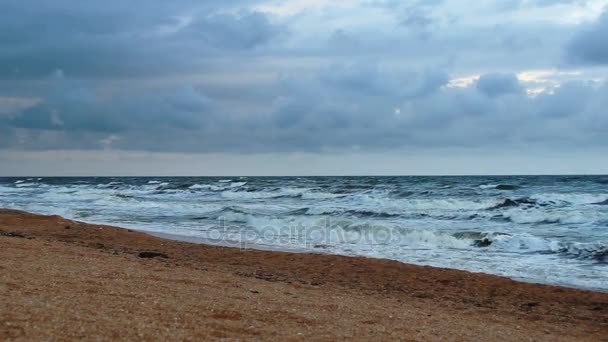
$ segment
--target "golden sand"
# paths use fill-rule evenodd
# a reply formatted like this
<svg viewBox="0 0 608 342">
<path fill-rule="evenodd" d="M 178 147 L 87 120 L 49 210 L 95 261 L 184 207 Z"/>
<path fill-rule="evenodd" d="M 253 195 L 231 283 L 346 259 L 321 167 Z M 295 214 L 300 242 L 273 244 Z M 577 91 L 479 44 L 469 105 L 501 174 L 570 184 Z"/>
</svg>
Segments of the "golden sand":
<svg viewBox="0 0 608 342">
<path fill-rule="evenodd" d="M 551 286 L 523 283 L 496 276 L 444 269 L 409 265 L 389 260 L 235 249 L 167 240 L 120 228 L 81 223 L 54 216 L 43 216 L 8 210 L 0 210 L 0 340 L 54 340 L 83 339 L 92 340 L 143 339 L 147 340 L 256 339 L 330 340 L 341 339 L 372 340 L 584 340 L 595 341 L 608 340 L 608 294 Z"/>
</svg>

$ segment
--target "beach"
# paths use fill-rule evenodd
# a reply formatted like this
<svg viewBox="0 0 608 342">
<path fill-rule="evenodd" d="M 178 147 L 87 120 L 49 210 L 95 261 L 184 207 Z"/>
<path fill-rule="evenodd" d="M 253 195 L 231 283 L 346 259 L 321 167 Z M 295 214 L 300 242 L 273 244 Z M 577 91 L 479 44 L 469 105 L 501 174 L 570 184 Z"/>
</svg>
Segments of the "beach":
<svg viewBox="0 0 608 342">
<path fill-rule="evenodd" d="M 531 282 L 603 291 L 608 291 L 608 232 L 605 228 L 608 219 L 606 184 L 608 177 L 592 176 L 543 176 L 363 177 L 90 177 L 0 178 L 0 207 L 136 229 L 166 238 L 231 246 L 390 259 L 407 263 L 491 274 Z"/>
<path fill-rule="evenodd" d="M 497 276 L 446 269 L 412 265 L 383 259 L 243 249 L 204 245 L 164 239 L 128 229 L 83 223 L 56 216 L 43 216 L 12 210 L 0 210 L 0 340 L 133 339 L 161 340 L 238 339 L 278 339 L 435 340 L 442 339 L 465 340 L 605 340 L 608 335 L 608 293 L 520 282 Z"/>
</svg>

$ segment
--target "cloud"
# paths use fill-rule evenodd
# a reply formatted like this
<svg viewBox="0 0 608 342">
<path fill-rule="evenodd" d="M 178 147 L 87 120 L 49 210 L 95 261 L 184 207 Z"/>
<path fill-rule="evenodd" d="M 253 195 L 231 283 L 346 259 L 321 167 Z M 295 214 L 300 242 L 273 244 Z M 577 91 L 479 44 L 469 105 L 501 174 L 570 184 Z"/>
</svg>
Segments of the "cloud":
<svg viewBox="0 0 608 342">
<path fill-rule="evenodd" d="M 523 89 L 516 75 L 512 74 L 487 74 L 481 76 L 476 83 L 476 86 L 479 91 L 488 96 L 493 97 L 509 94 L 515 94 L 522 93 Z"/>
<path fill-rule="evenodd" d="M 7 117 L 0 125 L 14 139 L 2 143 L 14 148 L 39 150 L 52 149 L 108 149 L 175 152 L 260 153 L 345 151 L 387 151 L 404 148 L 414 150 L 439 148 L 447 146 L 469 148 L 480 146 L 492 146 L 498 148 L 513 148 L 522 144 L 533 146 L 606 145 L 600 136 L 608 130 L 608 121 L 603 116 L 608 88 L 604 82 L 565 81 L 551 93 L 542 93 L 535 97 L 527 96 L 524 84 L 513 74 L 492 73 L 483 75 L 467 87 L 450 87 L 448 73 L 439 67 L 416 70 L 400 70 L 376 62 L 333 64 L 308 73 L 281 76 L 272 84 L 239 90 L 239 98 L 268 98 L 268 105 L 235 107 L 232 95 L 222 99 L 220 92 L 212 96 L 195 86 L 166 87 L 114 92 L 67 78 L 56 79 L 43 101 Z"/>
<path fill-rule="evenodd" d="M 530 4 L 536 6 L 541 7 L 545 7 L 559 5 L 584 5 L 586 1 L 584 0 L 532 0 L 534 1 L 529 1 Z"/>
<path fill-rule="evenodd" d="M 159 75 L 189 72 L 193 69 L 204 67 L 206 58 L 218 58 L 237 51 L 245 52 L 265 44 L 282 32 L 283 28 L 270 22 L 266 15 L 243 8 L 236 10 L 240 4 L 235 1 L 210 1 L 200 2 L 185 0 L 166 2 L 152 6 L 147 2 L 139 0 L 127 4 L 116 0 L 110 0 L 95 4 L 78 1 L 64 0 L 40 3 L 32 0 L 18 1 L 8 0 L 2 7 L 0 14 L 0 79 L 40 78 L 59 68 L 74 77 L 125 77 Z M 139 9 L 136 16 L 133 12 L 134 8 Z M 234 11 L 225 12 L 235 6 Z"/>
<path fill-rule="evenodd" d="M 51 147 L 72 148 L 99 148 L 98 142 L 113 136 L 129 135 L 136 131 L 144 132 L 148 140 L 155 132 L 164 130 L 181 131 L 190 131 L 200 129 L 210 120 L 209 115 L 213 107 L 213 102 L 206 96 L 192 87 L 183 87 L 143 93 L 134 92 L 128 93 L 104 94 L 102 90 L 83 82 L 66 79 L 59 79 L 54 81 L 51 91 L 44 100 L 21 111 L 5 119 L 4 126 L 13 127 L 15 131 L 28 135 L 28 143 L 21 144 L 28 148 L 43 149 Z M 57 141 L 49 146 L 44 146 L 45 140 L 33 138 L 37 132 Z M 20 145 L 19 141 L 13 141 L 16 146 Z"/>
<path fill-rule="evenodd" d="M 242 12 L 236 15 L 234 14 L 217 14 L 209 16 L 202 16 L 195 18 L 184 30 L 192 33 L 197 42 L 220 49 L 240 50 L 251 49 L 265 44 L 281 33 L 279 28 L 271 23 L 265 14 L 257 12 Z"/>
<path fill-rule="evenodd" d="M 606 44 L 606 37 L 608 37 L 608 9 L 598 18 L 596 22 L 586 25 L 578 31 L 568 45 L 566 53 L 570 62 L 582 64 L 601 65 L 608 65 L 608 44 Z"/>
<path fill-rule="evenodd" d="M 598 70 L 556 70 L 565 45 L 572 60 L 584 66 L 604 63 L 602 52 L 606 13 L 595 24 L 576 26 L 551 18 L 541 21 L 533 19 L 549 1 L 528 1 L 507 14 L 496 9 L 498 2 L 463 5 L 454 1 L 355 1 L 340 5 L 328 1 L 314 11 L 288 11 L 276 16 L 250 1 L 170 1 L 152 5 L 142 0 L 127 4 L 114 0 L 92 3 L 63 0 L 44 2 L 8 0 L 0 13 L 0 147 L 25 150 L 82 149 L 211 153 L 266 153 L 344 151 L 382 152 L 439 149 L 449 147 L 475 148 L 483 145 L 497 148 L 583 146 L 605 147 L 607 94 L 604 76 Z M 556 7 L 578 6 L 577 2 L 556 1 Z M 529 70 L 552 70 L 548 75 L 537 75 Z M 454 87 L 454 79 L 469 80 Z M 132 16 L 133 5 L 141 11 Z M 575 30 L 573 41 L 566 44 Z"/>
<path fill-rule="evenodd" d="M 566 5 L 572 5 L 581 6 L 585 4 L 586 0 L 506 0 L 496 4 L 500 7 L 497 7 L 504 10 L 514 10 L 529 7 L 533 8 L 536 7 L 543 8 L 555 6 Z"/>
</svg>

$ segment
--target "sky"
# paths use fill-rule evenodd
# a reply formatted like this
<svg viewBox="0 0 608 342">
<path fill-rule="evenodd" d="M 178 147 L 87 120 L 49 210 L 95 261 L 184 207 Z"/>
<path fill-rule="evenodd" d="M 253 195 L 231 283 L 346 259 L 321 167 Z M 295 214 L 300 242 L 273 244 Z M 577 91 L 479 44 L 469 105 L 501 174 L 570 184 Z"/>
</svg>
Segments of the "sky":
<svg viewBox="0 0 608 342">
<path fill-rule="evenodd" d="M 171 1 L 109 0 L 92 2 L 72 0 L 3 0 L 0 4 L 0 176 L 105 175 L 371 175 L 520 174 L 608 174 L 608 0 L 497 0 L 493 1 L 445 0 L 265 0 L 175 0 Z"/>
</svg>

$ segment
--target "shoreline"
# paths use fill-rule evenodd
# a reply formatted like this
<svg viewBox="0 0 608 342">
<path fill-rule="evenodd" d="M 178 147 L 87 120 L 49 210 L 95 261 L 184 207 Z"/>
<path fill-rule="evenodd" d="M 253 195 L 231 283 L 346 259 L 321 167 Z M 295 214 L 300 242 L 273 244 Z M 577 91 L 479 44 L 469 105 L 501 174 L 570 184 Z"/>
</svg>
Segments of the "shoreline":
<svg viewBox="0 0 608 342">
<path fill-rule="evenodd" d="M 290 248 L 282 246 L 259 244 L 248 242 L 246 247 L 237 247 L 238 241 L 222 242 L 226 240 L 216 240 L 172 233 L 160 232 L 140 227 L 136 225 L 115 226 L 114 223 L 108 222 L 80 221 L 80 220 L 63 217 L 65 219 L 92 225 L 108 226 L 137 231 L 149 235 L 164 239 L 188 243 L 207 245 L 221 247 L 251 250 L 305 254 L 318 254 L 335 256 L 354 257 L 359 257 L 373 259 L 390 260 L 409 265 L 461 271 L 477 274 L 482 274 L 506 278 L 514 281 L 532 284 L 554 286 L 595 292 L 608 293 L 608 288 L 598 288 L 548 282 L 544 282 L 531 278 L 515 277 L 493 273 L 472 271 L 465 268 L 460 268 L 444 267 L 430 264 L 409 262 L 396 259 L 376 257 L 355 254 L 351 255 L 343 254 L 329 253 L 322 249 L 314 249 L 299 247 Z M 27 212 L 38 215 L 44 215 L 46 214 L 40 213 Z M 7 209 L 11 210 L 24 211 L 20 209 Z"/>
<path fill-rule="evenodd" d="M 87 337 L 161 338 L 179 339 L 196 338 L 249 338 L 260 339 L 293 337 L 297 339 L 386 338 L 435 339 L 448 336 L 459 339 L 477 339 L 481 338 L 559 340 L 577 339 L 598 340 L 608 335 L 608 293 L 517 281 L 494 275 L 408 264 L 392 260 L 342 256 L 319 253 L 242 249 L 171 240 L 129 229 L 84 223 L 55 216 L 36 215 L 14 210 L 0 210 L 0 302 L 8 304 L 0 308 L 0 339 L 19 339 Z"/>
<path fill-rule="evenodd" d="M 437 266 L 419 263 L 407 262 L 396 259 L 373 257 L 362 255 L 352 255 L 328 253 L 321 249 L 291 248 L 281 248 L 280 246 L 256 244 L 252 243 L 247 243 L 247 247 L 237 247 L 230 243 L 215 242 L 214 240 L 169 233 L 162 233 L 144 230 L 146 229 L 130 228 L 142 233 L 165 239 L 189 243 L 206 245 L 229 248 L 233 248 L 245 250 L 256 250 L 272 252 L 297 253 L 298 254 L 315 254 L 335 256 L 373 259 L 394 261 L 408 265 L 412 265 L 422 267 L 430 267 L 440 269 L 460 271 L 464 272 L 494 276 L 509 279 L 517 282 L 521 282 L 536 285 L 542 285 L 596 292 L 608 294 L 608 289 L 578 286 L 566 284 L 543 282 L 527 278 L 520 278 L 484 272 L 476 272 L 464 269 Z"/>
<path fill-rule="evenodd" d="M 318 254 L 336 256 L 353 257 L 357 257 L 395 261 L 403 264 L 452 270 L 502 277 L 518 282 L 522 282 L 532 284 L 554 286 L 595 292 L 608 293 L 608 289 L 571 285 L 573 284 L 565 284 L 545 282 L 530 278 L 516 277 L 485 272 L 478 272 L 469 270 L 465 268 L 459 268 L 445 267 L 429 264 L 409 262 L 396 259 L 376 257 L 355 254 L 351 255 L 344 254 L 328 253 L 323 249 L 314 249 L 299 247 L 290 248 L 282 246 L 259 244 L 247 242 L 247 247 L 237 247 L 238 241 L 223 242 L 219 242 L 215 240 L 199 237 L 162 232 L 151 230 L 134 225 L 116 226 L 111 222 L 106 222 L 82 221 L 65 217 L 61 217 L 65 219 L 91 225 L 108 226 L 137 231 L 149 235 L 164 239 L 188 243 L 199 244 L 219 247 L 276 252 L 294 253 L 303 254 Z M 48 214 L 29 212 L 19 209 L 5 208 L 0 208 L 0 210 L 13 210 L 38 215 L 49 216 Z"/>
</svg>

